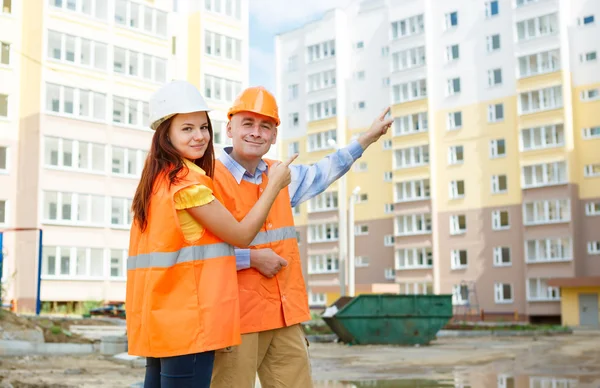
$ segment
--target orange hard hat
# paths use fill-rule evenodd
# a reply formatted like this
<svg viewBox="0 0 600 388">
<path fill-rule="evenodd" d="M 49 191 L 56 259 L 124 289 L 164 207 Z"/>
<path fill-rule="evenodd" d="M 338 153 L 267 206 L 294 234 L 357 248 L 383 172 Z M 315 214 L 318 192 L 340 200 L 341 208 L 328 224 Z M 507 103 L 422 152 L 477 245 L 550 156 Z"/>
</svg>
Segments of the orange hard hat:
<svg viewBox="0 0 600 388">
<path fill-rule="evenodd" d="M 280 123 L 277 103 L 274 96 L 262 86 L 249 87 L 240 93 L 229 110 L 227 115 L 230 120 L 233 115 L 239 112 L 245 111 L 257 113 L 274 119 L 277 127 Z"/>
</svg>

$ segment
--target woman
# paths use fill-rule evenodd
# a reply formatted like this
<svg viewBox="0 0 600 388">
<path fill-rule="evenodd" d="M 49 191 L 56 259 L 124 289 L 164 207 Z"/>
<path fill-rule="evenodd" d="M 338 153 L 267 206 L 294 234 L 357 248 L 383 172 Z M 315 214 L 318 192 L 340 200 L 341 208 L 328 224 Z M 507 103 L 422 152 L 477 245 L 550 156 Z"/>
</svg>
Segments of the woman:
<svg viewBox="0 0 600 388">
<path fill-rule="evenodd" d="M 147 357 L 145 387 L 209 387 L 210 383 L 215 350 L 239 344 L 241 340 L 239 329 L 239 310 L 235 260 L 232 246 L 247 247 L 264 224 L 269 210 L 279 191 L 290 183 L 289 161 L 271 168 L 267 187 L 259 201 L 242 221 L 238 222 L 214 196 L 212 178 L 214 167 L 214 151 L 212 141 L 212 129 L 205 101 L 194 86 L 184 81 L 174 81 L 160 88 L 150 100 L 150 125 L 155 132 L 139 185 L 135 194 L 132 207 L 134 219 L 130 237 L 126 305 L 128 342 L 130 354 Z"/>
</svg>

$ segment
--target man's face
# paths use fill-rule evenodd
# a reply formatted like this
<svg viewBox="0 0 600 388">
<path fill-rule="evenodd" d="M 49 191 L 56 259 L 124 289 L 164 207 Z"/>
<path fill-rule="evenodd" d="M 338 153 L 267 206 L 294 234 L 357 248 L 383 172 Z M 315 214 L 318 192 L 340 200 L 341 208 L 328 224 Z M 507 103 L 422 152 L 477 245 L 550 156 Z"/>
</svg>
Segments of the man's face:
<svg viewBox="0 0 600 388">
<path fill-rule="evenodd" d="M 238 155 L 246 159 L 262 158 L 269 150 L 271 145 L 276 143 L 277 129 L 275 121 L 272 118 L 251 112 L 242 111 L 233 115 L 230 121 L 227 125 L 227 134 L 232 140 L 234 152 Z"/>
</svg>

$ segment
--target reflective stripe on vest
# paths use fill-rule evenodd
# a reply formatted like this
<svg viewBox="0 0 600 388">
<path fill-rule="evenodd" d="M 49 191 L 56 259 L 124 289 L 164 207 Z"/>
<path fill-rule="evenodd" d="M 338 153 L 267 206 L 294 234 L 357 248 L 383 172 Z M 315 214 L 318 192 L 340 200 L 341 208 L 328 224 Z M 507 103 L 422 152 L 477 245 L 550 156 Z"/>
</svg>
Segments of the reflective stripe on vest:
<svg viewBox="0 0 600 388">
<path fill-rule="evenodd" d="M 211 259 L 226 256 L 230 256 L 234 255 L 234 249 L 230 244 L 223 243 L 205 245 L 184 247 L 178 251 L 172 252 L 156 252 L 128 257 L 127 264 L 127 270 L 155 267 L 166 268 L 182 263 L 191 261 Z"/>
<path fill-rule="evenodd" d="M 255 238 L 251 242 L 250 246 L 255 246 L 288 239 L 292 238 L 296 239 L 296 228 L 292 226 L 290 227 L 284 227 L 269 231 L 265 231 L 259 232 Z"/>
</svg>

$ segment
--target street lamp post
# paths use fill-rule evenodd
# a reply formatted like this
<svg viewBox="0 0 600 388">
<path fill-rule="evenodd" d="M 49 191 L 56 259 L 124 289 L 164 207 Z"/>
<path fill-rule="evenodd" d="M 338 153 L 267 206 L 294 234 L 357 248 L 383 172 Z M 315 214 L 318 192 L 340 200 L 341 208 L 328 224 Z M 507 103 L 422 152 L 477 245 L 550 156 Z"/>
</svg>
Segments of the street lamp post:
<svg viewBox="0 0 600 388">
<path fill-rule="evenodd" d="M 339 223 L 339 270 L 340 292 L 340 296 L 346 296 L 347 280 L 346 262 L 347 254 L 347 239 L 348 235 L 347 228 L 347 210 L 346 205 L 347 177 L 345 173 L 338 181 L 338 191 Z M 328 141 L 329 146 L 337 150 L 340 148 L 336 141 L 336 140 L 330 138 Z"/>
<path fill-rule="evenodd" d="M 355 297 L 355 251 L 354 218 L 354 209 L 357 197 L 360 191 L 360 186 L 356 186 L 353 191 L 349 199 L 348 222 L 348 227 L 349 235 L 348 240 L 349 244 L 348 253 L 348 293 L 350 297 Z"/>
</svg>

